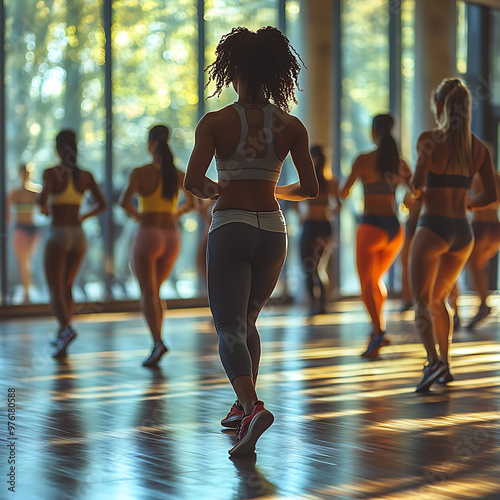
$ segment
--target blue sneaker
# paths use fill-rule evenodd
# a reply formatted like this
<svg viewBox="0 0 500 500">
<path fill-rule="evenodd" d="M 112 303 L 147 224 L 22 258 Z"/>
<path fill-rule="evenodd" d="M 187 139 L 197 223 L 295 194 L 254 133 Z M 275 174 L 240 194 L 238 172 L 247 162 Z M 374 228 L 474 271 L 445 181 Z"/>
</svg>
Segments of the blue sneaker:
<svg viewBox="0 0 500 500">
<path fill-rule="evenodd" d="M 58 341 L 52 354 L 52 358 L 64 358 L 66 355 L 66 351 L 70 343 L 76 338 L 77 334 L 71 327 L 67 327 L 58 337 Z"/>
<path fill-rule="evenodd" d="M 447 370 L 447 367 L 445 363 L 439 360 L 437 363 L 424 365 L 424 375 L 423 377 L 417 386 L 415 392 L 427 392 L 433 383 L 437 381 L 440 377 L 444 375 Z"/>
<path fill-rule="evenodd" d="M 390 344 L 390 342 L 385 336 L 385 332 L 381 332 L 380 334 L 372 334 L 371 339 L 367 348 L 365 352 L 361 354 L 361 356 L 368 359 L 372 359 L 377 357 L 379 349 Z"/>
<path fill-rule="evenodd" d="M 166 346 L 161 341 L 155 345 L 150 356 L 142 363 L 142 366 L 147 367 L 153 367 L 157 365 L 161 358 L 168 350 Z"/>
</svg>

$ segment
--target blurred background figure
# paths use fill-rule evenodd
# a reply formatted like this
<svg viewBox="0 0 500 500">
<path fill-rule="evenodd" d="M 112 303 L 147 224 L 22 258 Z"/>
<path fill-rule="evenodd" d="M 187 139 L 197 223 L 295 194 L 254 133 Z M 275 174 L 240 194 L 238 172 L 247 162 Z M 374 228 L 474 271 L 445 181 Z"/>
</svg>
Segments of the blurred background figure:
<svg viewBox="0 0 500 500">
<path fill-rule="evenodd" d="M 421 201 L 416 199 L 412 194 L 408 192 L 405 195 L 403 203 L 408 210 L 408 218 L 405 225 L 405 230 L 404 243 L 400 254 L 400 258 L 402 270 L 401 276 L 402 284 L 402 295 L 403 301 L 400 312 L 403 313 L 413 308 L 412 296 L 410 286 L 408 263 L 410 245 L 416 229 L 421 206 Z"/>
<path fill-rule="evenodd" d="M 301 261 L 302 267 L 306 275 L 306 284 L 310 305 L 310 316 L 326 313 L 326 306 L 328 294 L 326 279 L 321 276 L 327 274 L 320 268 L 325 267 L 333 247 L 332 222 L 334 215 L 342 207 L 338 198 L 338 180 L 332 176 L 331 171 L 326 168 L 325 153 L 321 145 L 313 145 L 310 150 L 319 186 L 319 193 L 317 198 L 300 202 L 308 208 L 302 220 L 302 231 L 300 243 Z"/>
<path fill-rule="evenodd" d="M 491 309 L 486 303 L 486 299 L 489 294 L 489 281 L 488 264 L 492 258 L 496 256 L 500 247 L 500 224 L 498 216 L 498 208 L 500 205 L 498 198 L 500 191 L 500 175 L 495 171 L 495 179 L 497 194 L 497 201 L 486 209 L 473 211 L 472 222 L 472 227 L 475 239 L 474 247 L 467 264 L 466 267 L 470 277 L 472 286 L 479 295 L 481 302 L 477 313 L 466 327 L 473 330 L 474 326 L 490 314 Z M 482 179 L 476 174 L 473 179 L 470 192 L 473 196 L 483 191 Z"/>
<path fill-rule="evenodd" d="M 149 131 L 148 148 L 153 158 L 151 163 L 134 169 L 130 175 L 129 182 L 121 198 L 121 205 L 127 214 L 140 223 L 135 235 L 131 253 L 133 268 L 139 282 L 142 294 L 140 303 L 143 314 L 149 327 L 153 342 L 153 348 L 149 357 L 143 362 L 143 366 L 154 367 L 168 350 L 162 339 L 163 315 L 163 305 L 160 296 L 160 288 L 171 272 L 180 250 L 180 236 L 178 226 L 178 217 L 193 207 L 193 197 L 186 193 L 186 203 L 177 209 L 179 190 L 183 188 L 184 174 L 175 167 L 172 153 L 168 145 L 169 129 L 163 125 L 156 125 Z M 137 194 L 138 206 L 134 205 L 134 198 Z"/>
<path fill-rule="evenodd" d="M 20 186 L 12 190 L 7 197 L 7 208 L 6 212 L 8 218 L 11 208 L 14 214 L 14 220 L 13 245 L 18 264 L 20 278 L 23 289 L 23 301 L 25 304 L 30 302 L 29 291 L 31 280 L 31 262 L 34 251 L 40 237 L 39 230 L 34 221 L 34 216 L 36 204 L 36 198 L 43 188 L 39 185 L 30 181 L 30 165 L 20 165 L 19 170 Z"/>
<path fill-rule="evenodd" d="M 80 169 L 77 164 L 77 145 L 75 132 L 63 129 L 56 137 L 56 149 L 61 161 L 59 165 L 45 170 L 43 177 L 43 189 L 38 199 L 40 210 L 44 215 L 52 217 L 50 230 L 45 249 L 45 272 L 50 294 L 50 304 L 59 323 L 59 331 L 53 342 L 55 348 L 52 355 L 55 359 L 65 357 L 67 348 L 77 335 L 71 324 L 75 308 L 72 289 L 75 280 L 87 250 L 87 240 L 81 223 L 90 217 L 95 216 L 107 208 L 107 204 L 101 191 L 90 172 Z M 95 202 L 86 213 L 80 213 L 80 208 L 86 190 L 90 192 Z"/>
<path fill-rule="evenodd" d="M 383 313 L 383 306 L 387 297 L 387 290 L 382 278 L 392 265 L 403 245 L 404 235 L 396 214 L 395 199 L 396 187 L 400 184 L 410 185 L 411 170 L 400 157 L 397 145 L 392 135 L 393 119 L 391 115 L 385 114 L 374 116 L 372 123 L 372 137 L 377 149 L 357 157 L 341 192 L 343 198 L 347 197 L 351 188 L 357 179 L 361 180 L 364 190 L 364 211 L 357 229 L 356 240 L 356 261 L 361 287 L 361 296 L 372 322 L 372 330 L 367 348 L 362 356 L 366 358 L 376 358 L 380 348 L 389 344 L 389 340 L 385 336 L 386 325 Z"/>
</svg>

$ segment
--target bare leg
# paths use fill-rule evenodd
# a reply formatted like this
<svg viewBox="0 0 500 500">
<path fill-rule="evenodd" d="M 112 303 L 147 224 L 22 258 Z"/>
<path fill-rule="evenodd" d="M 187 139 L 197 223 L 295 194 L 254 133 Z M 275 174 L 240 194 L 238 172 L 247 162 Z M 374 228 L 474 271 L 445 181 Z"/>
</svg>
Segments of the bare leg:
<svg viewBox="0 0 500 500">
<path fill-rule="evenodd" d="M 448 304 L 448 297 L 457 279 L 465 264 L 473 246 L 473 240 L 467 246 L 455 252 L 446 254 L 441 257 L 434 291 L 433 312 L 435 320 L 436 338 L 438 343 L 441 360 L 449 365 L 449 347 L 451 343 L 453 334 L 451 309 Z"/>
<path fill-rule="evenodd" d="M 431 309 L 434 287 L 439 267 L 439 259 L 441 254 L 447 251 L 447 243 L 432 231 L 424 227 L 419 227 L 416 231 L 410 250 L 410 278 L 415 310 L 416 327 L 427 354 L 429 364 L 435 364 L 439 359 L 436 347 L 434 317 Z"/>
<path fill-rule="evenodd" d="M 68 254 L 66 250 L 59 245 L 49 240 L 47 243 L 45 254 L 45 272 L 50 294 L 50 301 L 52 309 L 59 323 L 61 332 L 69 325 L 71 314 L 67 302 L 64 285 L 66 262 Z"/>
</svg>

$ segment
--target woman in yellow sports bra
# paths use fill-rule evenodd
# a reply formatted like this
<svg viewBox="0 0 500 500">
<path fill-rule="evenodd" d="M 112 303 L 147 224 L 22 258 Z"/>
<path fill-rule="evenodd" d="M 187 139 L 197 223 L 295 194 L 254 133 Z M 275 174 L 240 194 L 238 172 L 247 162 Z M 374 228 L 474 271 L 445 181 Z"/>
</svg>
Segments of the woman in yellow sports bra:
<svg viewBox="0 0 500 500">
<path fill-rule="evenodd" d="M 129 216 L 140 222 L 132 244 L 131 258 L 134 271 L 138 279 L 142 294 L 141 308 L 151 333 L 154 344 L 151 354 L 142 364 L 148 367 L 155 366 L 168 350 L 162 340 L 163 308 L 159 293 L 162 284 L 170 274 L 180 249 L 180 237 L 178 229 L 178 216 L 193 208 L 193 197 L 187 193 L 185 204 L 177 208 L 179 189 L 183 186 L 184 174 L 175 167 L 173 157 L 168 145 L 169 129 L 163 125 L 156 125 L 149 131 L 148 147 L 153 157 L 153 163 L 132 170 L 128 184 L 121 197 L 121 205 Z M 135 194 L 138 200 L 138 209 L 133 204 Z"/>
<path fill-rule="evenodd" d="M 19 170 L 21 185 L 9 193 L 7 200 L 7 217 L 9 217 L 10 208 L 12 208 L 15 214 L 15 226 L 13 234 L 13 247 L 18 261 L 19 273 L 24 292 L 24 303 L 29 303 L 29 290 L 31 282 L 31 259 L 36 246 L 39 240 L 40 234 L 38 228 L 34 222 L 34 215 L 36 203 L 36 197 L 42 187 L 37 184 L 33 184 L 30 180 L 30 173 L 26 165 L 21 165 Z"/>
<path fill-rule="evenodd" d="M 77 336 L 70 323 L 74 313 L 75 306 L 72 295 L 72 287 L 86 252 L 87 246 L 86 238 L 81 225 L 83 221 L 102 212 L 108 207 L 101 191 L 90 172 L 80 169 L 77 165 L 77 146 L 75 133 L 70 130 L 63 130 L 56 136 L 56 148 L 61 160 L 59 165 L 45 170 L 43 177 L 43 189 L 38 200 L 42 214 L 52 217 L 50 231 L 45 250 L 45 272 L 50 294 L 50 302 L 59 324 L 59 333 L 52 343 L 56 346 L 51 356 L 58 358 L 64 357 L 69 344 Z M 90 191 L 96 202 L 86 213 L 80 213 L 81 202 L 86 191 Z"/>
</svg>

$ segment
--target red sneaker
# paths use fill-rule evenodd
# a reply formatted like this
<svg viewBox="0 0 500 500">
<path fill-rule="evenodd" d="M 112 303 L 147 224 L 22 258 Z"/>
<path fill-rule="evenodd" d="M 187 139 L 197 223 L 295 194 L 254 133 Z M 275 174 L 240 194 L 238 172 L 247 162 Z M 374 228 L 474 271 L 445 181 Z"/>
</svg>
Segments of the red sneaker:
<svg viewBox="0 0 500 500">
<path fill-rule="evenodd" d="M 243 408 L 239 405 L 238 401 L 235 401 L 230 410 L 228 414 L 225 418 L 221 420 L 221 425 L 228 428 L 234 428 L 236 429 L 239 425 L 241 421 L 244 416 L 244 412 Z"/>
<path fill-rule="evenodd" d="M 272 424 L 274 420 L 274 416 L 264 407 L 264 403 L 261 401 L 257 401 L 251 414 L 243 417 L 243 418 L 238 429 L 238 439 L 234 447 L 229 450 L 229 455 L 234 456 L 248 454 L 254 452 L 256 443 L 259 438 Z"/>
</svg>

